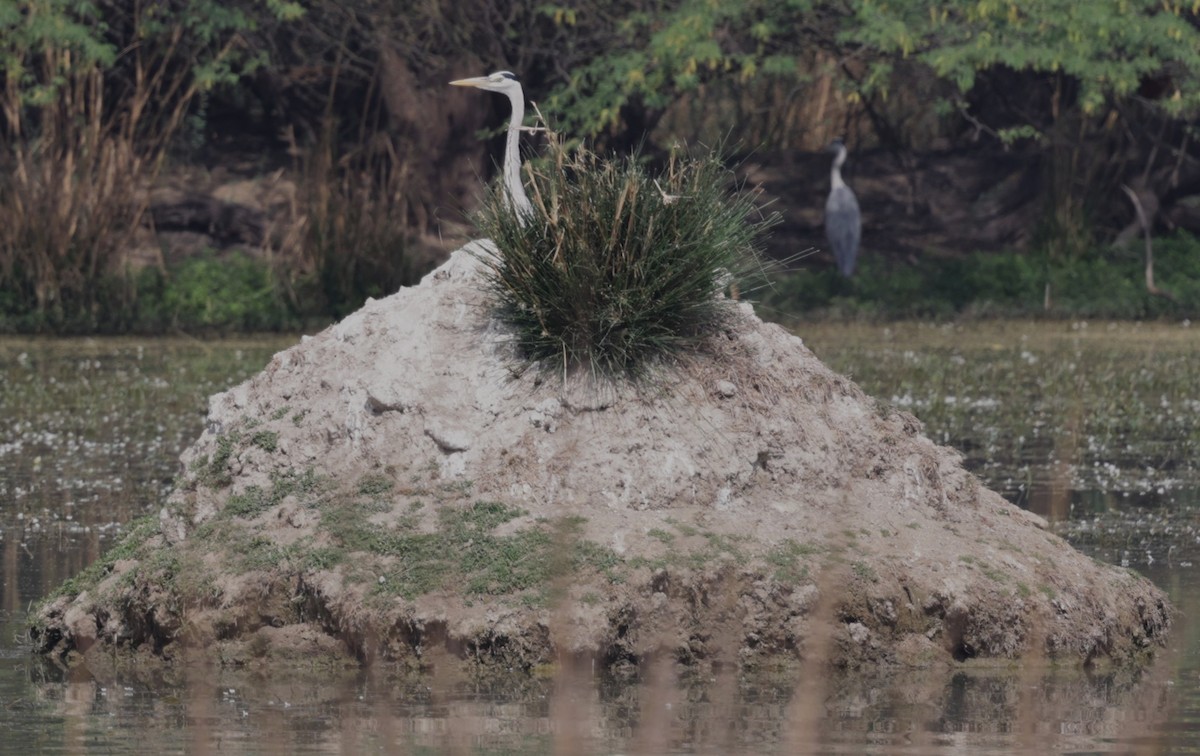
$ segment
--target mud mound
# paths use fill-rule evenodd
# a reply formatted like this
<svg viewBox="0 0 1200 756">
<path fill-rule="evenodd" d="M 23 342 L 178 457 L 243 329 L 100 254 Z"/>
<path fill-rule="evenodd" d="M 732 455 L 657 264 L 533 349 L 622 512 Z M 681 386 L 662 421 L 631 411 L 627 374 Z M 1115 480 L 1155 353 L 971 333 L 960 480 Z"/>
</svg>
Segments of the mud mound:
<svg viewBox="0 0 1200 756">
<path fill-rule="evenodd" d="M 278 355 L 259 376 L 211 400 L 207 430 L 183 458 L 186 474 L 158 518 L 139 524 L 123 545 L 40 612 L 33 632 L 43 653 L 143 648 L 169 658 L 191 649 L 237 663 L 278 657 L 388 659 L 421 666 L 441 659 L 528 669 L 571 653 L 622 666 L 663 650 L 686 662 L 753 663 L 822 655 L 837 663 L 887 662 L 927 664 L 974 658 L 1049 657 L 1081 662 L 1134 657 L 1160 643 L 1170 620 L 1164 596 L 1144 579 L 1084 557 L 962 469 L 957 453 L 924 439 L 914 417 L 879 407 L 849 380 L 828 370 L 793 335 L 760 321 L 746 304 L 707 348 L 640 388 L 572 385 L 519 369 L 504 332 L 492 322 L 470 245 L 416 286 L 367 305 L 348 319 Z"/>
</svg>

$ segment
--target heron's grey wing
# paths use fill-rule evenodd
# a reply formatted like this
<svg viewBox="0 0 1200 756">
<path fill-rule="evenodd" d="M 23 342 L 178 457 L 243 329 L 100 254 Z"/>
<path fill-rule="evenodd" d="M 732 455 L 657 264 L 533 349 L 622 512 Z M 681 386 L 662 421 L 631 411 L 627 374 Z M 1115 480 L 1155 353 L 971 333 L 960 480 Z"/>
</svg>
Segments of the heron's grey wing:
<svg viewBox="0 0 1200 756">
<path fill-rule="evenodd" d="M 843 186 L 831 191 L 826 204 L 825 223 L 826 233 L 838 264 L 839 269 L 843 275 L 850 276 L 854 270 L 857 253 L 861 238 L 861 216 L 858 202 L 852 190 Z"/>
</svg>

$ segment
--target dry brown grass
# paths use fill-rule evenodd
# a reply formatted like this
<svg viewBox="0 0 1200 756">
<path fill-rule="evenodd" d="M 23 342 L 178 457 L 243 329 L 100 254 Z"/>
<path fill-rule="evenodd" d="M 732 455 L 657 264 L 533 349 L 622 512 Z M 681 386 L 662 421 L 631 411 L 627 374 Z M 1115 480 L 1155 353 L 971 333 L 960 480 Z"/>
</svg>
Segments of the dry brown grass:
<svg viewBox="0 0 1200 756">
<path fill-rule="evenodd" d="M 150 202 L 144 190 L 164 162 L 166 151 L 177 135 L 201 86 L 187 67 L 177 66 L 182 29 L 161 45 L 138 45 L 125 56 L 126 78 L 117 83 L 112 69 L 76 50 L 70 38 L 33 44 L 10 39 L 0 91 L 0 127 L 9 149 L 0 154 L 0 292 L 0 313 L 23 315 L 34 328 L 95 328 L 113 310 L 128 307 L 136 293 L 124 261 Z"/>
<path fill-rule="evenodd" d="M 47 325 L 94 322 L 99 307 L 117 305 L 132 292 L 121 285 L 121 259 L 148 206 L 145 193 L 138 191 L 151 167 L 147 159 L 105 114 L 102 75 L 94 70 L 65 79 L 57 101 L 40 109 L 35 129 L 25 123 L 10 102 L 20 94 L 10 88 L 5 94 L 8 132 L 16 135 L 0 179 L 0 287 L 10 292 L 9 308 L 33 313 Z"/>
<path fill-rule="evenodd" d="M 289 261 L 289 268 L 279 273 L 298 309 L 316 309 L 341 317 L 359 308 L 367 297 L 382 297 L 416 281 L 429 264 L 413 251 L 413 232 L 409 217 L 410 176 L 386 136 L 349 152 L 338 151 L 334 119 L 327 118 L 319 138 L 311 145 L 302 148 L 291 134 L 286 135 L 296 159 L 298 185 L 277 243 L 280 259 Z"/>
</svg>

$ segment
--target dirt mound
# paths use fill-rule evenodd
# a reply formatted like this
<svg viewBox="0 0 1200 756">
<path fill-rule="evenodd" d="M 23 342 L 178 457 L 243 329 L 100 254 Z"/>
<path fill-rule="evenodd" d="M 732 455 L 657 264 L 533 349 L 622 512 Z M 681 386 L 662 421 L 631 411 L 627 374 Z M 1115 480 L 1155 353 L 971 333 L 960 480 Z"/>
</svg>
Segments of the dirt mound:
<svg viewBox="0 0 1200 756">
<path fill-rule="evenodd" d="M 1161 642 L 1171 616 L 1162 593 L 1137 575 L 1089 560 L 963 470 L 956 452 L 929 442 L 912 416 L 879 407 L 849 380 L 828 370 L 793 335 L 757 319 L 745 303 L 706 349 L 639 388 L 569 385 L 520 368 L 479 284 L 478 247 L 467 246 L 417 286 L 368 304 L 353 316 L 277 355 L 260 375 L 211 400 L 207 430 L 184 456 L 185 476 L 157 519 L 141 523 L 108 558 L 41 610 L 33 632 L 43 653 L 146 648 L 169 658 L 193 648 L 234 663 L 290 656 L 397 660 L 421 666 L 439 658 L 529 668 L 574 653 L 619 666 L 663 650 L 686 662 L 760 662 L 822 654 L 841 664 L 884 661 L 920 665 L 972 658 L 1051 657 L 1084 662 L 1135 657 Z"/>
</svg>

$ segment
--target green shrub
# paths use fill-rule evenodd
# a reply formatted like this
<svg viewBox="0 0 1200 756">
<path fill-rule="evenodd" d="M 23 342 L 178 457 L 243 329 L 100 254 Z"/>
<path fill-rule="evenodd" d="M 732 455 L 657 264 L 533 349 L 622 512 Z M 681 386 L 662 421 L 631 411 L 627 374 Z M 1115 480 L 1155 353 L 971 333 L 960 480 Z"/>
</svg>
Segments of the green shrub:
<svg viewBox="0 0 1200 756">
<path fill-rule="evenodd" d="M 867 257 L 853 280 L 846 281 L 831 270 L 799 270 L 776 282 L 764 304 L 765 315 L 786 319 L 790 317 L 853 318 L 952 317 L 963 313 L 979 316 L 1026 316 L 1132 318 L 1162 317 L 1195 318 L 1200 311 L 1200 241 L 1185 233 L 1154 240 L 1155 281 L 1174 298 L 1150 295 L 1145 289 L 1143 252 L 1140 244 L 1128 250 L 1098 249 L 1083 257 L 1049 259 L 1042 253 L 977 253 L 950 259 L 927 258 L 916 265 Z M 1049 284 L 1051 307 L 1046 311 L 1044 298 Z"/>
<path fill-rule="evenodd" d="M 730 313 L 730 300 L 722 296 L 724 288 L 761 270 L 755 241 L 776 219 L 759 212 L 753 194 L 730 188 L 731 174 L 716 157 L 694 158 L 672 157 L 663 175 L 653 178 L 636 156 L 605 160 L 583 147 L 571 151 L 551 139 L 551 156 L 541 167 L 530 170 L 534 216 L 524 225 L 510 208 L 502 187 L 492 189 L 477 222 L 496 245 L 496 254 L 486 257 L 489 285 L 499 301 L 499 317 L 512 328 L 522 357 L 556 371 L 582 370 L 607 377 L 639 375 L 656 360 L 696 347 Z"/>
<path fill-rule="evenodd" d="M 240 252 L 219 256 L 209 253 L 186 259 L 170 267 L 165 274 L 155 268 L 143 269 L 138 282 L 138 302 L 132 325 L 136 330 L 153 331 L 172 329 L 211 331 L 266 331 L 294 327 L 296 319 L 288 307 L 269 264 Z"/>
</svg>

